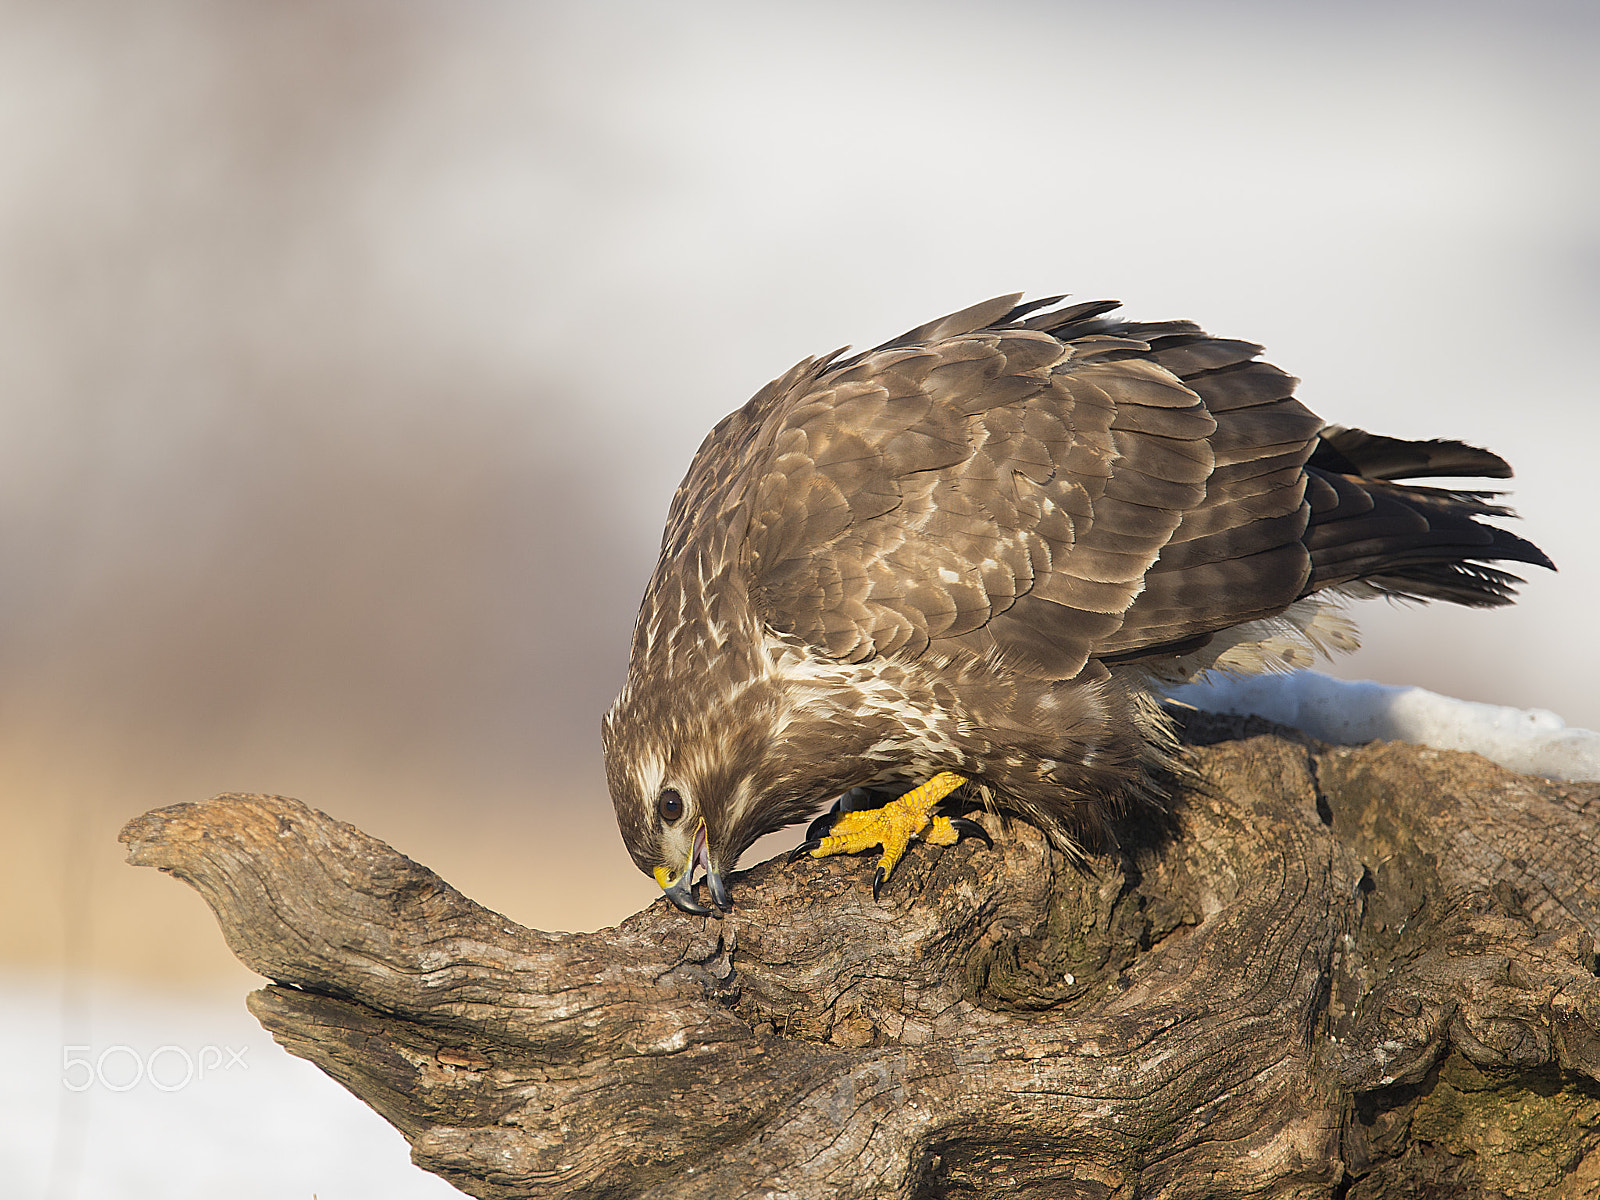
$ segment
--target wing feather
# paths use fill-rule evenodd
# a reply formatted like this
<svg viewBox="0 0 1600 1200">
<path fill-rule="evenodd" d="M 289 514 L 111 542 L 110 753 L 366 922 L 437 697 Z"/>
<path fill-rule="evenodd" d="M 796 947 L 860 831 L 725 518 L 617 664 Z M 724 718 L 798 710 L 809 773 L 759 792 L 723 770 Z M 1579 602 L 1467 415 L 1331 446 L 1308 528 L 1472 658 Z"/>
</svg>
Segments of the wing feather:
<svg viewBox="0 0 1600 1200">
<path fill-rule="evenodd" d="M 783 426 L 770 440 L 779 453 L 751 474 L 752 512 L 744 553 L 751 595 L 764 622 L 846 659 L 941 650 L 996 651 L 1039 673 L 1062 679 L 1081 672 L 1099 640 L 1117 628 L 1185 511 L 1202 501 L 1213 460 L 1206 440 L 1217 428 L 1202 399 L 1165 368 L 1146 359 L 1147 343 L 1095 323 L 1105 305 L 1079 305 L 1068 321 L 1088 322 L 1070 342 L 1042 328 L 988 327 L 999 308 L 981 306 L 925 326 L 830 373 L 802 379 L 788 402 L 767 418 Z M 810 473 L 789 456 L 808 456 Z"/>
<path fill-rule="evenodd" d="M 1265 362 L 1252 342 L 1211 337 L 1191 322 L 1134 323 L 1108 319 L 1115 301 L 1052 307 L 1060 298 L 1023 304 L 1009 295 L 924 324 L 869 352 L 803 361 L 718 425 L 693 463 L 670 512 L 658 577 L 677 559 L 718 560 L 736 575 L 757 620 L 840 659 L 857 661 L 877 655 L 999 654 L 1018 668 L 1049 679 L 1073 678 L 1094 660 L 1123 661 L 1199 646 L 1216 631 L 1281 611 L 1312 589 L 1362 577 L 1398 593 L 1502 603 L 1512 578 L 1461 556 L 1546 561 L 1532 546 L 1471 516 L 1501 513 L 1481 494 L 1384 483 L 1416 474 L 1503 474 L 1503 461 L 1457 442 L 1408 443 L 1325 427 L 1293 397 L 1296 379 Z"/>
</svg>

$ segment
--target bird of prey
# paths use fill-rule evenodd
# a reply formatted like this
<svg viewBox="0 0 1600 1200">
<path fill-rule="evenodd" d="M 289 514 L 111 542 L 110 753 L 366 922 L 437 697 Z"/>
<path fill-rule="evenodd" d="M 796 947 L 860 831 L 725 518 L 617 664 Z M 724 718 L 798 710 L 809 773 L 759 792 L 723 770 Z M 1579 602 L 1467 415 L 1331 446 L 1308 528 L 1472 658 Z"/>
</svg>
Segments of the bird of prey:
<svg viewBox="0 0 1600 1200">
<path fill-rule="evenodd" d="M 1345 597 L 1383 595 L 1487 607 L 1509 603 L 1521 579 L 1489 563 L 1553 564 L 1535 545 L 1480 518 L 1510 516 L 1487 492 L 1400 483 L 1410 478 L 1510 477 L 1502 458 L 1453 440 L 1404 441 L 1325 424 L 1292 396 L 1297 380 L 1258 358 L 1259 345 L 1211 336 L 1191 321 L 1140 323 L 1111 317 L 1118 301 L 1069 304 L 1011 296 L 987 301 L 919 327 L 864 353 L 805 359 L 719 423 L 702 444 L 671 504 L 659 559 L 638 614 L 626 683 L 602 723 L 607 780 L 627 850 L 681 910 L 708 915 L 691 890 L 699 868 L 717 909 L 730 908 L 726 876 L 757 837 L 805 818 L 835 796 L 889 799 L 882 807 L 847 812 L 801 848 L 817 856 L 882 847 L 874 893 L 915 837 L 947 846 L 978 825 L 938 813 L 946 796 L 1022 816 L 1069 853 L 1097 843 L 1106 815 L 1132 800 L 1155 796 L 1176 744 L 1157 698 L 1164 685 L 1207 670 L 1249 672 L 1298 667 L 1355 641 L 1338 607 Z"/>
</svg>

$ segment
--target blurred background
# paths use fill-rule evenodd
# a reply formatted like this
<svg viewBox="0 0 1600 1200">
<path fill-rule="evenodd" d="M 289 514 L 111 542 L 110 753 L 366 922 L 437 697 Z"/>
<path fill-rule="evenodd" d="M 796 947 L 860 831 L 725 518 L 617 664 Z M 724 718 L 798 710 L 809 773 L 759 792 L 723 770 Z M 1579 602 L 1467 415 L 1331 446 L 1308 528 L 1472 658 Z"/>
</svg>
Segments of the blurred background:
<svg viewBox="0 0 1600 1200">
<path fill-rule="evenodd" d="M 1193 317 L 1215 333 L 1260 340 L 1325 418 L 1397 435 L 1463 437 L 1511 459 L 1522 526 L 1562 567 L 1531 578 L 1517 609 L 1493 613 L 1364 605 L 1365 649 L 1334 672 L 1555 712 L 1600 729 L 1597 523 L 1589 494 L 1600 419 L 1591 372 L 1600 307 L 1600 78 L 1593 70 L 1600 11 L 1585 3 L 806 3 L 520 3 L 513 0 L 0 0 L 0 845 L 0 980 L 45 1066 L 8 1078 L 0 1100 L 42 1121 L 12 1168 L 41 1195 L 143 1195 L 142 1153 L 162 1195 L 344 1194 L 327 1177 L 200 1172 L 180 1118 L 123 1146 L 113 1132 L 168 1094 L 63 1090 L 58 1046 L 183 1040 L 159 1015 L 214 1002 L 235 1015 L 253 978 L 231 961 L 201 900 L 173 880 L 122 865 L 117 829 L 142 810 L 231 790 L 288 793 L 378 835 L 514 920 L 552 930 L 615 923 L 656 893 L 622 851 L 603 783 L 597 724 L 623 676 L 631 624 L 672 490 L 709 426 L 799 357 L 865 344 L 1003 291 L 1122 298 L 1135 318 Z M 384 1195 L 437 1194 L 394 1140 Z"/>
</svg>

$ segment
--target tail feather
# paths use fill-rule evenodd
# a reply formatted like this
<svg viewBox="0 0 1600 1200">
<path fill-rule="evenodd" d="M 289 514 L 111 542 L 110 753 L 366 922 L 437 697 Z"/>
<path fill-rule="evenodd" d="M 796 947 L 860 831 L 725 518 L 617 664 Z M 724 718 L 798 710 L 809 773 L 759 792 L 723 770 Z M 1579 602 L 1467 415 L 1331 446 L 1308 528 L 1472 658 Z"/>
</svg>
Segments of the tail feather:
<svg viewBox="0 0 1600 1200">
<path fill-rule="evenodd" d="M 1488 563 L 1517 562 L 1554 569 L 1552 561 L 1532 542 L 1477 518 L 1514 516 L 1509 508 L 1489 502 L 1498 493 L 1401 484 L 1395 480 L 1419 477 L 1510 477 L 1510 466 L 1490 452 L 1452 440 L 1408 441 L 1374 435 L 1358 429 L 1325 430 L 1307 465 L 1309 520 L 1303 540 L 1311 557 L 1311 575 L 1305 592 L 1361 584 L 1388 595 L 1421 600 L 1443 600 L 1476 608 L 1510 604 L 1522 578 Z"/>
</svg>

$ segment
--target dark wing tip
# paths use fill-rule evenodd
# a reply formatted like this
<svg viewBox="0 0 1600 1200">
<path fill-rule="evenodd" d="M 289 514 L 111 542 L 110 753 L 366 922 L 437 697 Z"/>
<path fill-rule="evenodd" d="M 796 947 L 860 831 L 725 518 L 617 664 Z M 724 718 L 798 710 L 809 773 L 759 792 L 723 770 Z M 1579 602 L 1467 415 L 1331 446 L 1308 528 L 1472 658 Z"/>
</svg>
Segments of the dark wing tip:
<svg viewBox="0 0 1600 1200">
<path fill-rule="evenodd" d="M 1439 478 L 1474 477 L 1508 479 L 1514 474 L 1509 464 L 1493 452 L 1455 440 L 1439 439 L 1413 441 L 1373 434 L 1362 429 L 1330 426 L 1323 433 L 1309 464 L 1340 473 L 1381 480 L 1433 477 Z"/>
</svg>

